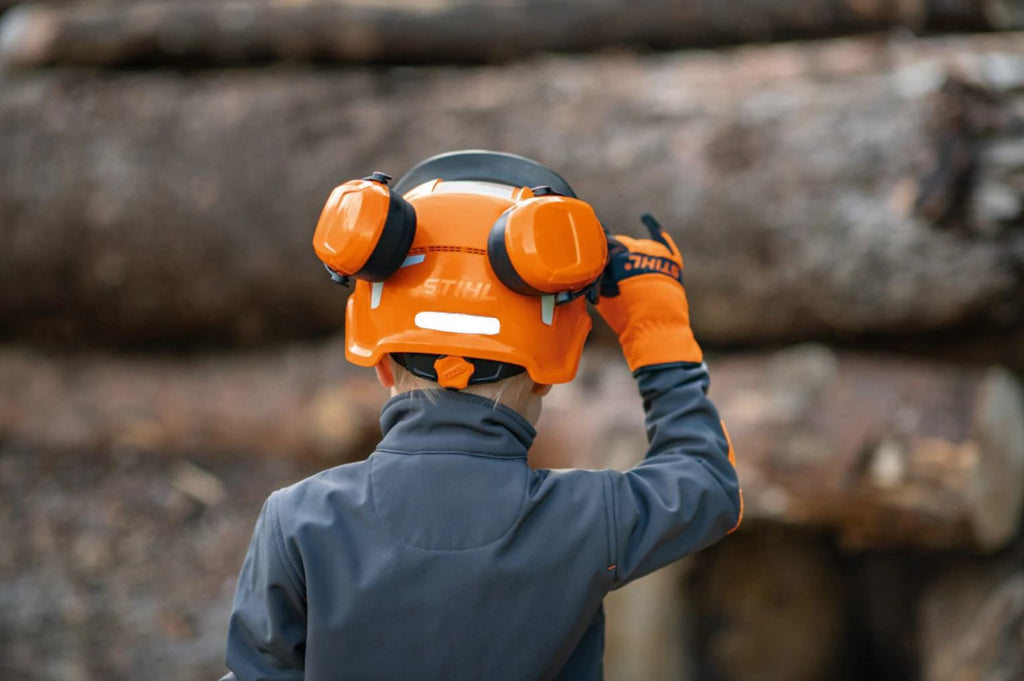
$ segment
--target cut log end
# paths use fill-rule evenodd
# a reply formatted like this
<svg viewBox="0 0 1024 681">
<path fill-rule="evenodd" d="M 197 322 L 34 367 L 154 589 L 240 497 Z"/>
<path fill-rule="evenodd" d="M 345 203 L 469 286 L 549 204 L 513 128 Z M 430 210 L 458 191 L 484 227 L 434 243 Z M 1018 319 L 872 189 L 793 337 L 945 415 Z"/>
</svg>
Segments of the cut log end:
<svg viewBox="0 0 1024 681">
<path fill-rule="evenodd" d="M 981 386 L 976 414 L 975 428 L 980 447 L 980 460 L 971 490 L 972 506 L 970 514 L 971 525 L 980 547 L 986 550 L 994 550 L 1004 545 L 1017 532 L 1024 507 L 1024 420 L 1024 393 L 1018 380 L 1008 371 L 997 367 L 989 370 Z"/>
<path fill-rule="evenodd" d="M 51 53 L 58 34 L 59 16 L 54 10 L 39 5 L 28 4 L 17 6 L 6 12 L 0 20 L 0 64 L 16 67 L 32 67 L 46 64 Z"/>
<path fill-rule="evenodd" d="M 716 367 L 714 373 L 720 410 L 731 430 L 746 496 L 746 519 L 831 529 L 840 545 L 849 550 L 913 547 L 991 553 L 1004 547 L 1018 531 L 1024 502 L 1024 399 L 1018 379 L 1004 369 L 977 370 L 914 362 L 896 362 L 845 355 L 836 359 L 837 369 L 822 374 L 821 385 L 810 391 L 815 379 L 792 370 L 779 374 L 769 369 L 774 365 L 792 364 L 797 348 L 784 363 L 780 357 L 738 373 Z"/>
</svg>

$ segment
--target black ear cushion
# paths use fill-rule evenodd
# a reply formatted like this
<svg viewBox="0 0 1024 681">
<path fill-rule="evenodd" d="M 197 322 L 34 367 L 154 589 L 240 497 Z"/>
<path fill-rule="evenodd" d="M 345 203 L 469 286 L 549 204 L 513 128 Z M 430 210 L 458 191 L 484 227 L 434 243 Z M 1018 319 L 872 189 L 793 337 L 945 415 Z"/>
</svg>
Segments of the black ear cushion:
<svg viewBox="0 0 1024 681">
<path fill-rule="evenodd" d="M 375 282 L 384 281 L 397 271 L 407 256 L 415 235 L 416 227 L 416 218 L 415 209 L 401 195 L 394 191 L 390 191 L 388 212 L 382 232 L 374 249 L 362 268 L 352 276 L 360 279 Z"/>
<path fill-rule="evenodd" d="M 495 274 L 504 286 L 516 293 L 526 296 L 544 296 L 544 293 L 525 282 L 513 266 L 505 244 L 505 234 L 507 221 L 512 208 L 503 213 L 494 224 L 489 233 L 487 246 L 489 262 Z"/>
</svg>

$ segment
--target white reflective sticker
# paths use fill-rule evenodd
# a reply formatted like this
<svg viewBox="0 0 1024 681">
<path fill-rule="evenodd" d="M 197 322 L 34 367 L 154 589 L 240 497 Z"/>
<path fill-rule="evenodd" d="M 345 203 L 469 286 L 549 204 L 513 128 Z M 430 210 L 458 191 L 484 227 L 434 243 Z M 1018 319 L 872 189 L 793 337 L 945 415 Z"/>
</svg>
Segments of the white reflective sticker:
<svg viewBox="0 0 1024 681">
<path fill-rule="evenodd" d="M 375 309 L 380 305 L 383 287 L 383 282 L 373 282 L 371 288 L 371 301 L 370 308 Z"/>
<path fill-rule="evenodd" d="M 546 325 L 552 325 L 555 306 L 555 295 L 545 295 L 541 297 L 541 312 L 542 322 Z"/>
<path fill-rule="evenodd" d="M 400 269 L 414 265 L 419 264 L 425 261 L 425 254 L 418 254 L 407 256 L 401 265 Z"/>
<path fill-rule="evenodd" d="M 492 196 L 505 199 L 512 199 L 513 195 L 518 188 L 496 183 L 480 181 L 441 181 L 434 190 L 434 193 L 453 193 L 483 195 Z"/>
<path fill-rule="evenodd" d="M 418 328 L 464 334 L 497 335 L 500 331 L 501 326 L 500 320 L 494 317 L 465 314 L 430 311 L 416 313 L 414 322 Z"/>
</svg>

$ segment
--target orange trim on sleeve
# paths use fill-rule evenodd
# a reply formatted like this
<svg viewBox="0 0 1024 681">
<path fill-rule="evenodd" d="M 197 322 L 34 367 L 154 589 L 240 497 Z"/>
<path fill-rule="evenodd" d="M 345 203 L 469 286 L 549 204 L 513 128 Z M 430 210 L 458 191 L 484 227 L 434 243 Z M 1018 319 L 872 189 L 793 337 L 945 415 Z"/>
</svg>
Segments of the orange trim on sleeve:
<svg viewBox="0 0 1024 681">
<path fill-rule="evenodd" d="M 719 421 L 728 445 L 728 459 L 735 471 L 736 465 L 735 455 L 731 439 L 723 421 Z M 741 526 L 743 516 L 744 506 L 743 491 L 739 488 L 739 494 L 740 506 L 737 521 L 733 528 L 726 534 L 730 534 Z"/>
</svg>

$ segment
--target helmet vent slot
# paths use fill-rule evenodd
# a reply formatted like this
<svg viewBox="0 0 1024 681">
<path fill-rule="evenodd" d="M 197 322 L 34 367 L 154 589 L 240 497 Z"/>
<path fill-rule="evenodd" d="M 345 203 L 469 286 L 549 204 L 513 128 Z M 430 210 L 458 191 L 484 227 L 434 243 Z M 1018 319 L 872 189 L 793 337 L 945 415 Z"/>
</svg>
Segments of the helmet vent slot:
<svg viewBox="0 0 1024 681">
<path fill-rule="evenodd" d="M 440 252 L 451 253 L 465 253 L 482 256 L 487 256 L 487 251 L 485 249 L 452 245 L 433 245 L 425 247 L 419 247 L 413 248 L 408 251 L 409 255 L 421 254 L 429 252 L 434 253 Z"/>
</svg>

